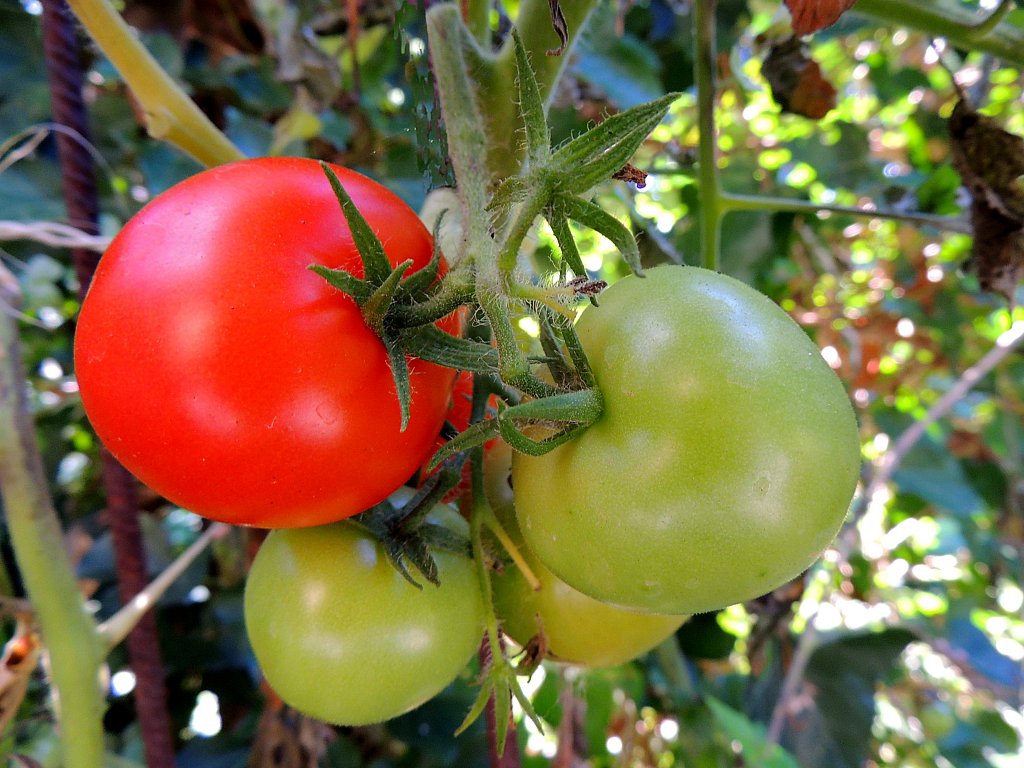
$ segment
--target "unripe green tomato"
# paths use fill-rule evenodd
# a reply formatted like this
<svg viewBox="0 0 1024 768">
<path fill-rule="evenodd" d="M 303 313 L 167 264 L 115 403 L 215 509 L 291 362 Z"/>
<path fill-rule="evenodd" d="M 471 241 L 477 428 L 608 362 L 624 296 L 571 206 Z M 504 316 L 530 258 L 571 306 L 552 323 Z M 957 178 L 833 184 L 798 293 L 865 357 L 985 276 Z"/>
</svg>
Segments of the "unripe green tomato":
<svg viewBox="0 0 1024 768">
<path fill-rule="evenodd" d="M 364 725 L 396 717 L 426 702 L 453 681 L 477 649 L 484 627 L 483 603 L 472 562 L 466 557 L 443 551 L 433 552 L 439 569 L 440 587 L 421 579 L 422 591 L 405 580 L 388 560 L 378 540 L 357 522 L 345 521 L 319 527 L 271 531 L 254 560 L 246 584 L 244 606 L 246 628 L 257 660 L 268 682 L 287 704 L 312 717 L 339 725 Z M 438 506 L 427 518 L 467 534 L 467 525 L 451 507 Z"/>
<path fill-rule="evenodd" d="M 606 667 L 626 662 L 648 651 L 676 631 L 688 617 L 638 613 L 599 602 L 572 588 L 546 568 L 526 546 L 516 524 L 509 480 L 512 452 L 506 443 L 499 441 L 486 454 L 484 473 L 486 494 L 497 516 L 540 583 L 540 590 L 534 591 L 516 565 L 509 563 L 503 571 L 492 576 L 494 606 L 503 631 L 518 644 L 525 646 L 542 627 L 549 657 L 553 660 L 590 667 Z"/>
<path fill-rule="evenodd" d="M 598 305 L 582 313 L 577 329 L 605 402 L 602 417 L 578 438 L 538 458 L 516 453 L 513 463 L 515 506 L 521 531 L 534 554 L 566 583 L 598 600 L 638 610 L 665 613 L 694 613 L 714 610 L 764 594 L 804 571 L 833 539 L 843 521 L 859 475 L 860 445 L 854 412 L 842 384 L 802 329 L 768 298 L 735 279 L 695 267 L 664 266 L 647 271 L 646 278 L 626 277 L 604 292 Z"/>
</svg>

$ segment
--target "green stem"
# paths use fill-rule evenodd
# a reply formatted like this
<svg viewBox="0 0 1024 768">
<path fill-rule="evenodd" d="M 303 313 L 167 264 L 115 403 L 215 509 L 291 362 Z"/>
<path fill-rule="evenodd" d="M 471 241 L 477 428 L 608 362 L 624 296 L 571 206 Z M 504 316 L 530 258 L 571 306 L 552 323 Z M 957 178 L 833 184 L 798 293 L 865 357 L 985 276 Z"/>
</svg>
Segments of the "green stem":
<svg viewBox="0 0 1024 768">
<path fill-rule="evenodd" d="M 520 249 L 534 222 L 543 209 L 545 202 L 550 199 L 550 192 L 545 189 L 533 189 L 528 197 L 522 204 L 505 239 L 498 258 L 498 268 L 504 275 L 508 276 L 516 269 Z"/>
<path fill-rule="evenodd" d="M 19 305 L 20 293 L 16 279 L 5 270 L 0 275 L 0 301 L 7 310 L 0 317 L 0 482 L 7 524 L 22 578 L 32 602 L 50 657 L 50 678 L 56 694 L 64 768 L 93 768 L 103 764 L 103 716 L 105 705 L 99 674 L 105 651 L 92 619 L 86 612 L 75 577 L 65 556 L 62 531 L 48 494 L 42 463 L 37 447 L 26 392 L 17 325 L 9 309 Z"/>
<path fill-rule="evenodd" d="M 226 535 L 229 530 L 228 526 L 222 523 L 214 523 L 193 543 L 127 604 L 121 608 L 98 628 L 99 633 L 110 650 L 121 643 L 138 623 L 142 616 L 149 611 L 169 588 L 213 541 Z"/>
<path fill-rule="evenodd" d="M 470 521 L 470 526 L 473 558 L 484 603 L 486 634 L 491 652 L 492 664 L 507 664 L 501 642 L 498 623 L 493 604 L 493 594 L 490 576 L 483 546 L 483 528 L 485 519 L 493 513 L 485 496 L 483 478 L 483 449 L 481 445 L 472 449 L 470 460 L 471 464 L 472 513 Z"/>
<path fill-rule="evenodd" d="M 464 21 L 472 36 L 479 44 L 484 45 L 488 43 L 490 35 L 490 18 L 491 4 L 490 0 L 465 0 L 466 14 Z"/>
<path fill-rule="evenodd" d="M 490 508 L 484 519 L 484 524 L 498 540 L 525 580 L 533 591 L 539 591 L 542 587 L 541 583 L 527 562 L 519 548 L 498 520 Z"/>
<path fill-rule="evenodd" d="M 446 127 L 449 152 L 458 183 L 459 196 L 468 217 L 466 233 L 471 255 L 475 253 L 473 246 L 489 239 L 487 207 L 489 202 L 488 139 L 483 127 L 484 121 L 477 105 L 473 82 L 468 74 L 467 47 L 472 51 L 473 42 L 466 35 L 457 6 L 439 4 L 426 13 L 430 49 Z"/>
<path fill-rule="evenodd" d="M 674 699 L 694 699 L 698 694 L 696 684 L 681 651 L 677 637 L 674 633 L 655 648 L 655 655 L 661 669 L 670 687 Z"/>
<path fill-rule="evenodd" d="M 1024 29 L 1006 21 L 1000 14 L 1008 13 L 1009 7 L 1000 7 L 986 20 L 979 24 L 975 12 L 971 9 L 947 0 L 858 0 L 852 11 L 870 16 L 880 21 L 916 29 L 933 36 L 943 37 L 956 47 L 992 54 L 1011 64 L 1024 65 Z M 1004 2 L 1003 6 L 1011 5 Z"/>
<path fill-rule="evenodd" d="M 717 135 L 715 123 L 715 102 L 716 94 L 715 71 L 715 20 L 716 0 L 696 0 L 693 6 L 695 47 L 695 80 L 697 85 L 699 138 L 698 155 L 698 177 L 700 200 L 701 263 L 705 268 L 717 270 L 719 265 L 722 210 L 721 203 L 722 193 L 717 162 Z"/>
<path fill-rule="evenodd" d="M 790 198 L 744 195 L 722 192 L 720 198 L 721 209 L 726 212 L 735 211 L 755 211 L 805 213 L 811 215 L 815 215 L 821 212 L 828 212 L 840 215 L 897 220 L 934 227 L 941 230 L 968 234 L 972 232 L 969 222 L 958 218 L 929 214 L 867 209 L 849 206 L 828 205 Z"/>
<path fill-rule="evenodd" d="M 975 39 L 983 39 L 996 29 L 1015 7 L 1015 0 L 1002 0 L 999 6 L 991 12 L 987 18 L 973 27 L 972 33 Z"/>
<path fill-rule="evenodd" d="M 143 108 L 148 132 L 152 137 L 165 140 L 177 146 L 205 165 L 212 166 L 243 159 L 243 155 L 203 113 L 153 58 L 108 0 L 68 0 L 70 7 L 127 83 Z"/>
</svg>

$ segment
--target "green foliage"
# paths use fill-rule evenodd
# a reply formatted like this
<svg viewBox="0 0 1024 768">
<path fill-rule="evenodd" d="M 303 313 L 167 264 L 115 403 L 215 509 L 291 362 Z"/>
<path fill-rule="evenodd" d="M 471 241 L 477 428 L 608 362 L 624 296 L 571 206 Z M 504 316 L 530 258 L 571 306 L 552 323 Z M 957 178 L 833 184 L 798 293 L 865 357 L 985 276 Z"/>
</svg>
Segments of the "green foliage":
<svg viewBox="0 0 1024 768">
<path fill-rule="evenodd" d="M 546 665 L 527 686 L 545 733 L 517 717 L 524 766 L 548 766 L 557 748 L 588 756 L 593 764 L 821 766 L 891 765 L 1005 768 L 1021 758 L 1020 664 L 1024 656 L 1021 578 L 1024 362 L 1017 352 L 986 377 L 905 456 L 884 492 L 870 500 L 828 560 L 792 589 L 686 623 L 675 646 L 613 670 L 586 672 Z M 721 181 L 726 191 L 818 206 L 872 206 L 891 214 L 923 213 L 965 219 L 969 205 L 950 159 L 947 119 L 956 98 L 948 67 L 962 75 L 979 107 L 1010 131 L 1024 132 L 1022 69 L 977 50 L 944 46 L 940 64 L 926 34 L 853 14 L 809 40 L 809 53 L 838 91 L 837 107 L 819 122 L 779 111 L 759 70 L 766 43 L 781 23 L 777 1 L 733 0 L 718 3 L 718 44 L 724 55 L 716 114 Z M 779 301 L 827 353 L 857 404 L 866 460 L 876 462 L 1024 313 L 992 297 L 960 270 L 971 249 L 970 237 L 932 225 L 835 213 L 766 210 L 733 211 L 724 220 L 720 266 Z M 285 10 L 270 2 L 249 3 L 269 44 L 259 52 L 243 50 L 212 32 L 184 40 L 178 29 L 146 31 L 145 43 L 247 155 L 292 154 L 327 159 L 366 172 L 418 207 L 429 188 L 453 182 L 425 49 L 426 29 L 418 4 L 367 3 L 354 52 L 342 13 L 315 0 L 302 0 Z M 567 258 L 591 277 L 613 282 L 628 271 L 615 247 L 576 221 L 612 234 L 625 250 L 624 227 L 639 234 L 635 266 L 699 261 L 701 198 L 695 163 L 698 136 L 692 22 L 686 2 L 600 3 L 550 107 L 548 128 L 554 151 L 595 121 L 678 90 L 684 93 L 630 162 L 650 174 L 645 188 L 584 178 L 588 198 L 538 230 L 534 266 L 553 276 L 570 234 L 579 252 Z M 171 706 L 182 767 L 245 766 L 260 733 L 298 716 L 269 709 L 242 627 L 240 602 L 247 536 L 237 531 L 195 564 L 158 606 Z M 1 244 L 25 291 L 23 338 L 43 459 L 59 511 L 77 543 L 77 572 L 103 618 L 119 605 L 99 477 L 99 448 L 83 419 L 74 384 L 69 338 L 78 305 L 68 251 L 31 242 Z M 51 117 L 38 17 L 13 0 L 0 0 L 0 219 L 21 222 L 64 219 L 55 139 L 40 129 Z M 178 150 L 146 138 L 119 76 L 103 57 L 89 51 L 87 95 L 105 231 L 112 235 L 144 202 L 200 168 Z M 314 732 L 321 766 L 487 766 L 484 722 L 451 737 L 477 694 L 468 675 L 422 708 L 380 727 Z M 53 765 L 54 736 L 45 683 L 37 673 L 16 722 L 0 744 Z M 147 496 L 146 537 L 155 573 L 197 535 L 195 519 Z M 793 698 L 804 709 L 784 719 L 778 748 L 768 743 L 773 712 L 809 621 L 822 630 Z M 142 755 L 131 696 L 111 690 L 105 724 L 110 752 L 141 764 Z M 219 701 L 219 733 L 208 737 L 196 715 L 199 693 L 207 691 Z M 671 674 L 668 657 L 691 678 L 692 692 Z M 504 188 L 509 209 L 526 195 L 512 183 Z M 2 565 L 17 590 L 17 572 L 5 548 Z M 1017 9 L 1003 22 L 1024 30 L 1024 10 Z M 128 667 L 122 650 L 109 660 L 114 674 Z M 482 361 L 497 371 L 496 353 Z"/>
</svg>

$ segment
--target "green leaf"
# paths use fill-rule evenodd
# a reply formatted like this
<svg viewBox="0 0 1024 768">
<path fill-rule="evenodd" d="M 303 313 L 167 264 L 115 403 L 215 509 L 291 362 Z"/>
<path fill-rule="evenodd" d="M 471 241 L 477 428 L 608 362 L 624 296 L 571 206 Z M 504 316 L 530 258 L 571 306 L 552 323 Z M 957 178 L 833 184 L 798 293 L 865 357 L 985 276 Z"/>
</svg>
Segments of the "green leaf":
<svg viewBox="0 0 1024 768">
<path fill-rule="evenodd" d="M 512 37 L 517 73 L 518 102 L 525 128 L 526 160 L 530 169 L 543 167 L 551 153 L 550 136 L 545 113 L 544 105 L 536 78 L 517 28 L 513 26 Z"/>
<path fill-rule="evenodd" d="M 633 273 L 637 275 L 643 274 L 638 247 L 634 236 L 620 221 L 594 203 L 569 195 L 561 195 L 557 202 L 568 217 L 599 232 L 612 242 L 620 252 Z"/>
<path fill-rule="evenodd" d="M 891 671 L 907 644 L 918 638 L 913 632 L 900 628 L 891 628 L 878 632 L 864 631 L 840 635 L 837 639 L 819 645 L 812 654 L 804 677 L 812 687 L 815 704 L 823 720 L 824 728 L 842 761 L 839 765 L 853 767 L 863 765 L 871 739 L 871 727 L 875 714 L 875 690 L 879 681 Z"/>
<path fill-rule="evenodd" d="M 622 168 L 632 156 L 643 141 L 664 117 L 672 103 L 680 96 L 676 93 L 671 93 L 658 99 L 609 117 L 595 127 L 557 149 L 551 157 L 550 168 L 562 175 L 564 181 L 560 187 L 566 191 L 580 193 L 585 191 Z"/>
<path fill-rule="evenodd" d="M 713 697 L 706 697 L 705 701 L 720 728 L 732 739 L 739 741 L 742 746 L 741 753 L 746 764 L 759 766 L 759 768 L 801 768 L 794 757 L 777 745 L 768 745 L 764 726 L 753 722 L 745 715 Z"/>
<path fill-rule="evenodd" d="M 374 285 L 379 285 L 385 281 L 392 272 L 392 267 L 386 255 L 382 244 L 343 187 L 337 176 L 327 163 L 320 163 L 340 204 L 354 241 L 363 263 L 365 280 Z"/>
</svg>

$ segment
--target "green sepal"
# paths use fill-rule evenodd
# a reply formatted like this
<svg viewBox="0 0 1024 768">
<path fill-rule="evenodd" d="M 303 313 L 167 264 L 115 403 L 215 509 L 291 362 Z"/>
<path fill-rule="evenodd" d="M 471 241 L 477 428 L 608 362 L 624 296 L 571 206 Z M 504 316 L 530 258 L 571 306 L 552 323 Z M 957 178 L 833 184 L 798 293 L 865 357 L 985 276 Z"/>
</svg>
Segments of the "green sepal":
<svg viewBox="0 0 1024 768">
<path fill-rule="evenodd" d="M 389 310 L 394 304 L 395 296 L 405 272 L 414 264 L 410 258 L 394 268 L 361 306 L 363 317 L 367 324 L 377 335 L 383 339 L 385 335 L 384 322 Z"/>
<path fill-rule="evenodd" d="M 307 267 L 312 271 L 323 278 L 332 286 L 353 298 L 358 305 L 362 306 L 373 292 L 373 288 L 365 281 L 360 279 L 343 269 L 333 269 L 316 264 Z"/>
<path fill-rule="evenodd" d="M 492 676 L 488 675 L 480 681 L 480 687 L 473 704 L 462 722 L 453 733 L 453 737 L 458 737 L 483 714 L 491 696 L 495 691 L 495 682 Z M 504 738 L 502 738 L 498 754 L 503 754 Z M 502 736 L 499 726 L 497 735 Z M 505 730 L 507 731 L 507 724 Z"/>
<path fill-rule="evenodd" d="M 556 325 L 560 333 L 578 375 L 586 387 L 595 391 L 599 391 L 591 366 L 576 331 L 575 325 L 567 321 Z"/>
<path fill-rule="evenodd" d="M 432 470 L 451 457 L 470 450 L 474 447 L 482 445 L 499 436 L 499 427 L 497 419 L 487 419 L 472 424 L 466 429 L 442 445 L 431 458 L 427 470 Z"/>
<path fill-rule="evenodd" d="M 411 391 L 410 374 L 405 352 L 402 346 L 401 339 L 386 329 L 380 337 L 387 351 L 393 378 L 400 407 L 401 421 L 400 431 L 404 432 L 407 428 L 410 416 Z"/>
<path fill-rule="evenodd" d="M 595 127 L 559 147 L 552 155 L 549 167 L 560 171 L 564 180 L 561 187 L 565 192 L 582 193 L 624 167 L 640 145 L 664 117 L 671 105 L 681 94 L 670 93 L 660 98 L 635 107 L 607 118 Z"/>
<path fill-rule="evenodd" d="M 562 351 L 559 341 L 559 337 L 555 329 L 552 310 L 545 307 L 538 314 L 540 329 L 539 340 L 547 358 L 546 364 L 556 384 L 561 387 L 567 387 L 572 379 L 573 373 Z"/>
<path fill-rule="evenodd" d="M 543 102 L 534 71 L 529 61 L 517 28 L 513 26 L 511 34 L 517 72 L 517 87 L 519 107 L 524 122 L 526 150 L 526 161 L 530 169 L 543 167 L 551 154 L 551 140 Z"/>
<path fill-rule="evenodd" d="M 498 352 L 488 344 L 452 336 L 429 324 L 410 330 L 402 335 L 402 341 L 405 351 L 412 356 L 447 367 L 494 376 L 498 375 Z"/>
<path fill-rule="evenodd" d="M 641 277 L 643 273 L 639 251 L 634 235 L 617 219 L 594 203 L 569 195 L 559 195 L 556 204 L 560 206 L 569 218 L 591 228 L 603 235 L 615 245 L 634 274 Z"/>
<path fill-rule="evenodd" d="M 590 424 L 577 424 L 566 428 L 540 441 L 532 439 L 519 430 L 511 420 L 500 422 L 499 428 L 503 440 L 517 452 L 532 456 L 541 456 L 574 439 L 588 428 Z"/>
<path fill-rule="evenodd" d="M 434 226 L 432 258 L 430 262 L 421 269 L 415 272 L 404 280 L 400 288 L 401 294 L 411 300 L 421 300 L 428 295 L 438 276 L 442 255 L 439 242 L 440 229 L 447 209 L 438 216 Z"/>
<path fill-rule="evenodd" d="M 566 264 L 577 276 L 586 276 L 587 272 L 583 264 L 563 208 L 556 203 L 548 208 L 546 212 L 546 217 L 555 236 L 562 254 L 562 260 L 563 268 Z"/>
<path fill-rule="evenodd" d="M 503 179 L 496 187 L 486 210 L 491 211 L 503 211 L 509 209 L 514 205 L 522 202 L 527 198 L 530 188 L 530 183 L 526 178 L 519 176 L 511 176 Z"/>
<path fill-rule="evenodd" d="M 386 255 L 382 244 L 343 187 L 337 176 L 327 163 L 320 163 L 339 202 L 348 225 L 355 245 L 363 262 L 365 280 L 370 284 L 379 285 L 384 282 L 392 271 L 392 267 Z"/>
</svg>

